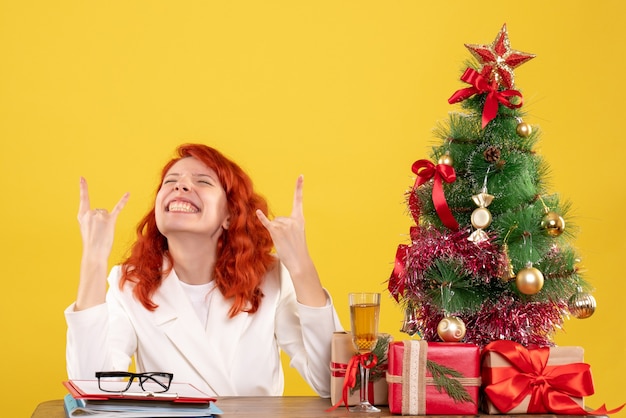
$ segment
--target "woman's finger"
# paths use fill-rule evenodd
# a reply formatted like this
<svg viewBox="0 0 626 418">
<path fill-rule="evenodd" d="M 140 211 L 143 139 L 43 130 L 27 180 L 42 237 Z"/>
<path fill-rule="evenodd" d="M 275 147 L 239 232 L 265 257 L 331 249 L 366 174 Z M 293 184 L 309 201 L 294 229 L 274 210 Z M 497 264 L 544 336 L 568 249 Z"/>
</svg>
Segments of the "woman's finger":
<svg viewBox="0 0 626 418">
<path fill-rule="evenodd" d="M 303 175 L 300 175 L 297 180 L 294 195 L 292 212 L 291 216 L 292 218 L 303 219 L 303 203 L 302 205 L 303 199 Z"/>
<path fill-rule="evenodd" d="M 111 213 L 112 216 L 117 217 L 117 216 L 125 206 L 129 198 L 130 194 L 129 192 L 126 192 L 120 199 L 114 207 Z"/>
<path fill-rule="evenodd" d="M 260 209 L 257 209 L 256 212 L 257 217 L 265 228 L 267 229 L 271 226 L 271 222 L 266 216 Z"/>
<path fill-rule="evenodd" d="M 79 206 L 78 215 L 79 219 L 87 212 L 90 210 L 90 201 L 87 182 L 85 178 L 81 176 L 80 179 L 80 191 Z"/>
</svg>

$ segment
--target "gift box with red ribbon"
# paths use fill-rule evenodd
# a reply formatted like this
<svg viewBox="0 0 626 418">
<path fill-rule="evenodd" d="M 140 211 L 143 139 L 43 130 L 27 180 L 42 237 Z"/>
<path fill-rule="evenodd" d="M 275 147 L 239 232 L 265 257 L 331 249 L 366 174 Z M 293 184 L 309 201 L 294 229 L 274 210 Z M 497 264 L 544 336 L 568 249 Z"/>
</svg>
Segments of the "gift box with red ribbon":
<svg viewBox="0 0 626 418">
<path fill-rule="evenodd" d="M 406 415 L 475 415 L 478 411 L 478 400 L 480 384 L 480 351 L 478 345 L 461 343 L 440 343 L 417 340 L 390 343 L 389 349 L 387 377 L 389 397 L 389 408 L 391 413 Z"/>
<path fill-rule="evenodd" d="M 605 415 L 619 411 L 622 407 L 609 412 L 604 406 L 594 411 L 584 408 L 584 397 L 594 394 L 594 389 L 590 366 L 583 362 L 584 349 L 576 346 L 528 348 L 511 341 L 502 340 L 493 342 L 484 347 L 482 355 L 482 380 L 485 397 L 482 409 L 489 414 L 542 414 L 547 413 L 577 415 Z"/>
<path fill-rule="evenodd" d="M 360 392 L 358 387 L 346 387 L 345 383 L 349 384 L 351 379 L 346 380 L 346 375 L 351 375 L 354 377 L 359 374 L 358 369 L 358 362 L 351 361 L 358 355 L 352 341 L 352 334 L 345 332 L 337 332 L 333 334 L 331 346 L 331 401 L 333 405 L 342 403 L 348 406 L 352 406 L 358 404 L 360 400 Z M 370 379 L 368 387 L 368 392 L 369 402 L 374 405 L 387 405 L 387 384 L 385 378 L 385 370 L 387 366 L 387 362 L 385 357 L 387 353 L 385 347 L 383 358 L 378 359 L 374 369 L 370 371 Z M 379 342 L 387 341 L 391 341 L 391 335 L 384 334 L 379 338 Z M 342 399 L 346 393 L 346 399 Z"/>
</svg>

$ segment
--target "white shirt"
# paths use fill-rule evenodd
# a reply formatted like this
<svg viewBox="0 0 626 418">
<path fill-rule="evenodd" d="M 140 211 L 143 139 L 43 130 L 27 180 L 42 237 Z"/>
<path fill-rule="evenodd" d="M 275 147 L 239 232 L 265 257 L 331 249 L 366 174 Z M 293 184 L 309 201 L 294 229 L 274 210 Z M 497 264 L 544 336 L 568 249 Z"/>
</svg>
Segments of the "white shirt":
<svg viewBox="0 0 626 418">
<path fill-rule="evenodd" d="M 215 282 L 213 281 L 205 284 L 195 285 L 190 284 L 180 281 L 180 284 L 185 292 L 198 316 L 205 329 L 208 321 L 209 308 L 215 287 Z"/>
<path fill-rule="evenodd" d="M 284 350 L 290 358 L 290 363 L 320 396 L 328 397 L 330 390 L 330 354 L 332 333 L 342 329 L 330 297 L 326 306 L 318 308 L 305 306 L 297 302 L 291 278 L 282 264 L 278 263 L 266 275 L 261 286 L 263 297 L 258 311 L 253 314 L 241 313 L 232 318 L 227 317 L 233 300 L 226 300 L 217 289 L 209 293 L 210 299 L 207 304 L 206 321 L 202 321 L 204 313 L 198 314 L 174 271 L 165 277 L 152 298 L 159 307 L 154 311 L 148 311 L 132 296 L 133 283 L 126 283 L 123 289 L 118 288 L 122 268 L 115 266 L 110 273 L 106 303 L 81 311 L 74 311 L 74 303 L 64 311 L 68 327 L 66 353 L 68 377 L 72 379 L 93 379 L 96 371 L 127 370 L 134 354 L 137 371 L 157 371 L 174 373 L 174 381 L 190 383 L 212 396 L 279 396 L 283 394 L 284 380 L 279 351 Z"/>
</svg>

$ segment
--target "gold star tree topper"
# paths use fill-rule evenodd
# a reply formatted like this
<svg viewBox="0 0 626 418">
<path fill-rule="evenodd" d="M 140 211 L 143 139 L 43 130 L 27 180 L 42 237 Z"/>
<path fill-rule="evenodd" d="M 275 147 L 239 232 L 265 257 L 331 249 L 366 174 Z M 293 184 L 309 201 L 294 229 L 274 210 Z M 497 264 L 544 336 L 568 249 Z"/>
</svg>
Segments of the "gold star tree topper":
<svg viewBox="0 0 626 418">
<path fill-rule="evenodd" d="M 505 23 L 493 42 L 489 45 L 465 44 L 474 57 L 482 64 L 481 71 L 487 68 L 487 72 L 499 85 L 509 89 L 514 88 L 514 74 L 513 69 L 535 57 L 535 55 L 511 49 L 507 31 Z"/>
</svg>

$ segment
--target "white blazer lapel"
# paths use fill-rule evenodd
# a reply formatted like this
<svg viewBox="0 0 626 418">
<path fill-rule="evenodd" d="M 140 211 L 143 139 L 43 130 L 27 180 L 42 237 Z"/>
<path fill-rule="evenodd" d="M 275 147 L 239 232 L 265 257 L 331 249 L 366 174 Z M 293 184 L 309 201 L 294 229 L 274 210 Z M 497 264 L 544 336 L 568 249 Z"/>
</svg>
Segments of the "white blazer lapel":
<svg viewBox="0 0 626 418">
<path fill-rule="evenodd" d="M 153 299 L 159 306 L 155 312 L 156 325 L 162 328 L 164 333 L 196 372 L 213 390 L 218 395 L 225 393 L 236 393 L 229 374 L 229 366 L 232 359 L 224 359 L 225 355 L 231 354 L 234 350 L 224 351 L 217 341 L 230 338 L 226 332 L 210 322 L 220 322 L 219 317 L 222 309 L 213 309 L 213 303 L 224 299 L 217 289 L 210 308 L 208 332 L 202 327 L 201 323 L 183 290 L 173 269 L 170 274 L 164 279 Z M 228 321 L 227 316 L 221 318 L 221 322 Z"/>
</svg>

